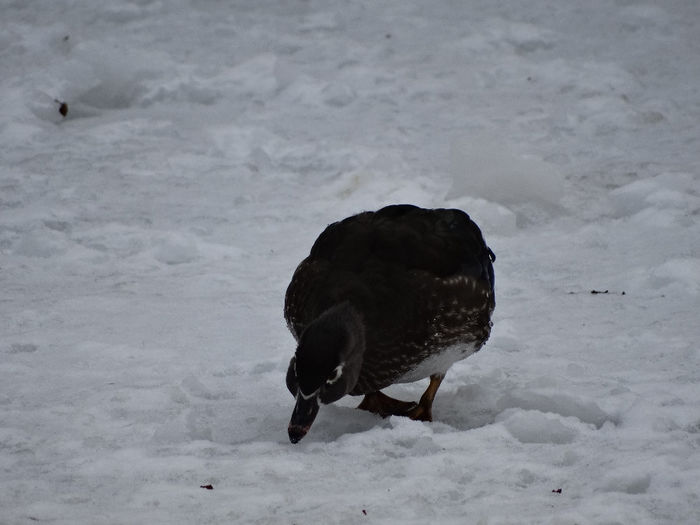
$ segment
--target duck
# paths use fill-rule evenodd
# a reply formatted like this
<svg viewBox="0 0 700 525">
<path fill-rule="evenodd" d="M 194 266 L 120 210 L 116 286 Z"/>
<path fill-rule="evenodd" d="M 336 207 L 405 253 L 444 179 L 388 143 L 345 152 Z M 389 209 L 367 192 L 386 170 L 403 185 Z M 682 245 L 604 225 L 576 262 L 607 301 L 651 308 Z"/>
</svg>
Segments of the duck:
<svg viewBox="0 0 700 525">
<path fill-rule="evenodd" d="M 374 211 L 365 211 L 331 224 L 317 237 L 308 255 L 296 268 L 285 294 L 284 317 L 297 345 L 286 372 L 286 386 L 296 400 L 288 427 L 289 440 L 296 444 L 308 433 L 322 405 L 333 403 L 347 395 L 364 397 L 357 408 L 383 416 L 403 416 L 420 421 L 432 421 L 432 404 L 441 383 L 451 365 L 478 351 L 489 338 L 495 304 L 494 281 L 495 254 L 487 245 L 477 224 L 463 210 L 440 208 L 430 209 L 408 204 L 393 204 Z M 387 395 L 381 391 L 392 384 L 413 382 L 429 377 L 429 384 L 418 402 L 401 401 Z"/>
</svg>

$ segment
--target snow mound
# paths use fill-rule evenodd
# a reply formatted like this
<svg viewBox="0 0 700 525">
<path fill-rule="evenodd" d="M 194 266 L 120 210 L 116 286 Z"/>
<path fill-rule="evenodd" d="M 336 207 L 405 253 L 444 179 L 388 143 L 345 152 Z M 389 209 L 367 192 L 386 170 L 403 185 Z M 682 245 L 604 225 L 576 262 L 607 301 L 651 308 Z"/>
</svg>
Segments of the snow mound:
<svg viewBox="0 0 700 525">
<path fill-rule="evenodd" d="M 452 208 L 457 208 L 467 212 L 470 216 L 480 227 L 485 236 L 488 234 L 511 235 L 517 231 L 517 217 L 516 213 L 504 206 L 497 203 L 483 199 L 464 196 L 446 200 L 445 205 Z"/>
<path fill-rule="evenodd" d="M 60 255 L 66 252 L 68 247 L 65 236 L 60 233 L 46 229 L 37 229 L 30 232 L 24 233 L 14 246 L 14 254 L 21 255 L 27 257 L 34 257 L 47 259 L 53 256 Z"/>
<path fill-rule="evenodd" d="M 522 443 L 540 443 L 563 444 L 572 443 L 577 435 L 577 431 L 564 424 L 560 419 L 546 415 L 538 411 L 530 410 L 508 409 L 502 413 L 496 418 L 496 422 L 502 422 L 510 434 Z"/>
<path fill-rule="evenodd" d="M 611 216 L 617 219 L 606 234 L 621 254 L 640 254 L 630 261 L 629 267 L 620 276 L 620 281 L 626 289 L 639 292 L 651 290 L 672 296 L 700 294 L 700 282 L 697 277 L 700 273 L 700 230 L 697 218 L 700 213 L 700 175 L 681 172 L 665 172 L 649 178 L 637 180 L 608 192 L 607 206 Z M 674 232 L 686 229 L 693 232 L 685 242 L 679 244 L 674 238 Z"/>
<path fill-rule="evenodd" d="M 174 265 L 192 262 L 199 257 L 199 250 L 196 241 L 190 236 L 174 233 L 170 233 L 158 239 L 154 243 L 154 256 L 157 261 L 169 265 Z"/>
<path fill-rule="evenodd" d="M 507 20 L 501 18 L 493 17 L 481 23 L 479 30 L 464 38 L 460 39 L 456 42 L 455 47 L 471 52 L 480 52 L 512 49 L 518 54 L 527 54 L 552 48 L 555 44 L 557 39 L 556 33 L 532 24 Z"/>
<path fill-rule="evenodd" d="M 13 343 L 10 347 L 10 353 L 14 354 L 23 353 L 32 353 L 38 351 L 38 345 L 31 343 Z"/>
<path fill-rule="evenodd" d="M 563 176 L 555 166 L 537 157 L 520 153 L 512 146 L 502 140 L 483 136 L 454 139 L 450 152 L 450 169 L 452 176 L 452 184 L 446 196 L 447 200 L 467 197 L 483 199 L 497 203 L 503 207 L 491 213 L 490 220 L 501 228 L 508 230 L 513 228 L 514 217 L 510 210 L 517 212 L 520 220 L 537 220 L 542 213 L 552 213 L 559 210 L 559 202 L 564 194 L 564 183 Z"/>
<path fill-rule="evenodd" d="M 26 105 L 38 118 L 54 123 L 81 118 L 98 116 L 106 111 L 146 108 L 158 104 L 189 103 L 197 105 L 212 105 L 222 96 L 222 90 L 191 75 L 192 67 L 173 63 L 170 58 L 154 50 L 133 49 L 124 43 L 83 41 L 74 45 L 41 76 L 37 75 L 34 88 L 24 96 Z M 254 88 L 247 84 L 243 88 L 246 93 L 251 94 Z M 259 88 L 264 86 L 259 75 L 255 80 Z M 247 71 L 244 63 L 243 82 L 247 83 Z M 64 115 L 59 112 L 64 101 L 66 105 Z M 219 84 L 226 86 L 226 79 L 224 75 Z"/>
<path fill-rule="evenodd" d="M 671 226 L 677 223 L 687 225 L 691 217 L 700 213 L 700 177 L 689 173 L 663 173 L 651 178 L 638 180 L 609 192 L 609 197 L 614 217 L 632 217 L 638 222 L 655 226 Z"/>
<path fill-rule="evenodd" d="M 674 294 L 690 293 L 694 295 L 700 294 L 700 259 L 696 258 L 673 258 L 666 261 L 652 270 L 649 276 L 649 284 L 652 289 L 660 290 Z"/>
<path fill-rule="evenodd" d="M 60 94 L 62 99 L 67 101 L 69 106 L 68 117 L 76 118 L 75 110 L 85 110 L 85 106 L 92 109 L 105 110 L 124 109 L 140 105 L 144 96 L 150 91 L 151 83 L 157 80 L 162 74 L 164 57 L 152 52 L 139 52 L 126 48 L 113 48 L 92 43 L 79 43 L 72 51 L 71 58 L 65 66 L 64 86 Z"/>
<path fill-rule="evenodd" d="M 356 92 L 349 85 L 342 83 L 337 82 L 328 84 L 322 89 L 321 96 L 325 104 L 330 106 L 339 108 L 344 107 L 354 102 L 357 97 Z"/>
<path fill-rule="evenodd" d="M 434 411 L 436 418 L 454 428 L 464 430 L 480 428 L 492 424 L 501 410 L 495 405 L 501 393 L 496 381 L 482 380 L 480 382 L 459 386 L 454 393 L 447 395 L 438 395 L 435 402 Z"/>
<path fill-rule="evenodd" d="M 585 423 L 591 424 L 598 428 L 602 427 L 605 422 L 612 420 L 611 416 L 602 410 L 595 402 L 582 400 L 563 393 L 546 394 L 524 389 L 514 389 L 502 396 L 496 404 L 500 411 L 515 407 L 527 410 L 538 410 L 542 412 L 554 413 L 564 417 L 574 417 Z"/>
<path fill-rule="evenodd" d="M 633 495 L 637 495 L 646 493 L 650 487 L 652 480 L 651 474 L 644 472 L 640 473 L 636 472 L 626 472 L 622 473 L 618 473 L 607 476 L 602 485 L 601 490 L 611 492 L 619 492 Z"/>
<path fill-rule="evenodd" d="M 325 209 L 327 202 L 337 201 L 333 209 L 338 218 L 361 211 L 376 209 L 386 205 L 397 203 L 410 203 L 421 206 L 435 206 L 435 198 L 427 184 L 408 176 L 411 170 L 404 159 L 392 152 L 387 152 L 365 159 L 361 168 L 342 173 L 332 178 L 320 191 L 325 197 L 322 202 Z M 362 203 L 363 209 L 357 209 L 357 201 Z"/>
<path fill-rule="evenodd" d="M 127 226 L 117 223 L 111 222 L 103 225 L 93 224 L 88 228 L 84 230 L 78 231 L 72 236 L 73 240 L 87 249 L 112 256 L 118 258 L 124 258 L 136 255 L 144 251 L 148 243 L 147 233 L 145 230 Z"/>
<path fill-rule="evenodd" d="M 267 99 L 276 92 L 279 86 L 278 81 L 277 56 L 272 53 L 264 53 L 245 60 L 231 68 L 220 77 L 221 82 L 231 88 L 237 96 L 255 99 Z"/>
</svg>

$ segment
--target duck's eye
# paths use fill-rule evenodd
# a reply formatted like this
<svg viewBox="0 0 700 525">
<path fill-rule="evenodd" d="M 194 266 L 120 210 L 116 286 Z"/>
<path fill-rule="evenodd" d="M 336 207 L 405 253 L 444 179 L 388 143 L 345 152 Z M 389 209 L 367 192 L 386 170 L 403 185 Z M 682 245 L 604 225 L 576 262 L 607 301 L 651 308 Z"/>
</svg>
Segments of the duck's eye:
<svg viewBox="0 0 700 525">
<path fill-rule="evenodd" d="M 344 363 L 342 363 L 339 365 L 334 369 L 332 377 L 329 378 L 326 382 L 326 384 L 331 385 L 332 385 L 341 377 Z"/>
</svg>

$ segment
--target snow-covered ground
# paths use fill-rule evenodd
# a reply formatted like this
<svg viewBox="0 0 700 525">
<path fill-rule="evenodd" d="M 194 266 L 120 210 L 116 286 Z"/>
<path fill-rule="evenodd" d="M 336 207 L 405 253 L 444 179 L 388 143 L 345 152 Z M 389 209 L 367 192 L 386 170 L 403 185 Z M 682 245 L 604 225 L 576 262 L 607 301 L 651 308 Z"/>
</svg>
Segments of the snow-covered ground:
<svg viewBox="0 0 700 525">
<path fill-rule="evenodd" d="M 700 511 L 700 5 L 696 0 L 528 2 L 365 0 L 218 1 L 214 0 L 48 1 L 0 0 L 0 524 L 437 523 L 699 523 Z M 283 294 L 293 271 L 324 226 L 349 214 L 395 202 L 464 208 L 479 223 L 496 255 L 497 305 L 492 338 L 480 353 L 452 367 L 437 395 L 434 424 L 379 417 L 353 409 L 360 399 L 348 398 L 322 409 L 308 437 L 292 446 L 285 431 L 293 404 L 283 377 L 295 346 L 282 317 Z M 417 400 L 426 382 L 390 388 L 397 397 Z"/>
</svg>

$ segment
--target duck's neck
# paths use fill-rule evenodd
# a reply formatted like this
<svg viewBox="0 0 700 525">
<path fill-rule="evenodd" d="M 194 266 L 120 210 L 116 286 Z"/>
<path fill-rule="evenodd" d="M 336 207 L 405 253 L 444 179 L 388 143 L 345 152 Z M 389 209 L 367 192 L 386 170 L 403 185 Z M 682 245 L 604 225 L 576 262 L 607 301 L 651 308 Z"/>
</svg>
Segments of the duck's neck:
<svg viewBox="0 0 700 525">
<path fill-rule="evenodd" d="M 335 305 L 325 311 L 311 323 L 302 336 L 300 346 L 297 353 L 297 358 L 304 364 L 311 364 L 312 369 L 321 371 L 325 374 L 332 374 L 333 370 L 338 370 L 338 374 L 343 376 L 337 387 L 344 385 L 344 394 L 351 390 L 359 377 L 365 350 L 365 330 L 363 320 L 354 307 L 348 302 L 343 302 Z"/>
<path fill-rule="evenodd" d="M 315 320 L 314 320 L 309 328 L 327 334 L 340 334 L 347 338 L 345 346 L 355 354 L 363 355 L 365 348 L 365 331 L 364 324 L 361 317 L 357 311 L 347 300 L 331 307 L 325 311 Z"/>
</svg>

